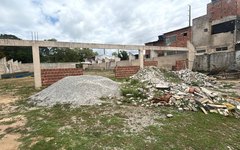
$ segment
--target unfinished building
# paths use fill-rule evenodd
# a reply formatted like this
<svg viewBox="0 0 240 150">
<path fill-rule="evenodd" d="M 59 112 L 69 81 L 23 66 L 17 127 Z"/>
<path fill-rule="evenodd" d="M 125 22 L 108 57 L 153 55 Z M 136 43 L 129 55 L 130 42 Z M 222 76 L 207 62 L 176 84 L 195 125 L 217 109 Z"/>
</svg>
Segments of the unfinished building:
<svg viewBox="0 0 240 150">
<path fill-rule="evenodd" d="M 240 45 L 239 47 L 240 41 L 240 0 L 212 0 L 212 2 L 207 5 L 207 14 L 203 16 L 193 19 L 193 27 L 192 25 L 193 38 L 192 42 L 196 48 L 197 53 L 211 53 L 223 51 L 235 51 L 240 50 Z"/>
<path fill-rule="evenodd" d="M 224 71 L 229 70 L 236 69 L 240 68 L 240 24 L 240 0 L 212 0 L 207 6 L 207 14 L 203 16 L 193 19 L 193 23 L 192 30 L 193 35 L 192 42 L 195 47 L 197 55 L 194 65 L 195 70 L 202 71 Z"/>
<path fill-rule="evenodd" d="M 193 69 L 197 71 L 226 70 L 230 68 L 240 68 L 240 0 L 212 0 L 207 6 L 207 14 L 203 16 L 193 19 L 193 23 L 192 27 L 188 27 L 169 32 L 159 36 L 157 41 L 149 42 L 144 45 L 159 46 L 172 46 L 185 47 L 188 40 L 192 42 L 196 50 L 196 57 L 194 63 Z M 151 58 L 169 55 L 176 53 L 170 52 L 165 52 L 147 51 L 146 54 L 149 58 Z"/>
<path fill-rule="evenodd" d="M 158 40 L 156 41 L 145 43 L 145 45 L 150 46 L 166 46 L 187 47 L 187 41 L 191 41 L 191 27 L 187 27 L 183 28 L 172 31 L 165 33 L 162 35 L 158 36 Z M 170 52 L 158 51 L 154 51 L 146 50 L 146 56 L 147 58 L 151 58 L 163 56 L 180 53 L 183 53 L 181 52 Z"/>
</svg>

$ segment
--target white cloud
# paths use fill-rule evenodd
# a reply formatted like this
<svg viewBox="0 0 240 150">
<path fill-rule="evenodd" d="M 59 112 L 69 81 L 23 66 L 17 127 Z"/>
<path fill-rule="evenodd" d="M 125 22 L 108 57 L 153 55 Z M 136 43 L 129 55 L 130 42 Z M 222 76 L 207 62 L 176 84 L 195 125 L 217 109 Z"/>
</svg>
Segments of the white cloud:
<svg viewBox="0 0 240 150">
<path fill-rule="evenodd" d="M 31 32 L 33 31 L 38 32 L 40 40 L 44 39 L 55 38 L 62 41 L 70 41 L 104 43 L 135 44 L 142 44 L 157 39 L 157 36 L 165 32 L 184 27 L 188 25 L 188 4 L 192 5 L 193 18 L 206 14 L 206 5 L 211 0 L 186 0 L 182 1 L 176 0 L 136 0 L 132 1 L 126 0 L 49 0 L 1 0 L 0 11 L 0 33 L 9 33 L 14 34 L 24 39 L 31 39 Z"/>
</svg>

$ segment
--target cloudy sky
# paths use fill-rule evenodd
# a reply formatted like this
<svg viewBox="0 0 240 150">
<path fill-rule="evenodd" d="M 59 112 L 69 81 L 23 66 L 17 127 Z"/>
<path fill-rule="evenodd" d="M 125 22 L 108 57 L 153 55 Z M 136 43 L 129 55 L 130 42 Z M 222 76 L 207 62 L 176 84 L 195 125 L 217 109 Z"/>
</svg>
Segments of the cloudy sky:
<svg viewBox="0 0 240 150">
<path fill-rule="evenodd" d="M 197 17 L 206 14 L 206 4 L 210 2 L 210 0 L 0 0 L 0 34 L 13 34 L 23 39 L 31 39 L 31 32 L 38 32 L 39 40 L 54 38 L 60 41 L 106 43 L 131 44 L 143 44 L 150 41 L 157 40 L 157 36 L 165 32 L 188 26 L 188 4 L 192 5 L 192 13 L 193 17 Z"/>
</svg>

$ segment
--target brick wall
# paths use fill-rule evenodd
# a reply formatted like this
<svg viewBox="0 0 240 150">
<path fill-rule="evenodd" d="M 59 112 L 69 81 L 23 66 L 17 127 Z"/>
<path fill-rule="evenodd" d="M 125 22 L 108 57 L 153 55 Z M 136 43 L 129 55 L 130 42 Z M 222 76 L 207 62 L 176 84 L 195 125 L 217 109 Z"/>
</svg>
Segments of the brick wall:
<svg viewBox="0 0 240 150">
<path fill-rule="evenodd" d="M 66 68 L 64 69 L 43 69 L 41 70 L 42 84 L 43 86 L 47 86 L 52 84 L 63 78 L 67 76 L 76 76 L 83 75 L 83 70 L 78 68 Z"/>
<path fill-rule="evenodd" d="M 179 60 L 177 61 L 176 62 L 176 66 L 173 68 L 177 71 L 184 69 L 187 69 L 187 63 L 188 65 L 187 60 Z"/>
<path fill-rule="evenodd" d="M 213 2 L 208 4 L 207 10 L 208 16 L 209 16 L 211 21 L 218 20 L 228 16 L 235 16 L 240 15 L 240 0 L 219 0 L 215 2 Z"/>
<path fill-rule="evenodd" d="M 140 67 L 138 66 L 119 66 L 115 67 L 115 78 L 127 78 L 135 74 L 139 71 Z"/>
<path fill-rule="evenodd" d="M 146 43 L 145 45 L 150 46 L 164 46 L 181 47 L 187 47 L 187 41 L 191 41 L 192 33 L 191 27 L 187 27 L 185 28 L 184 28 L 176 30 L 166 33 L 163 34 L 163 35 L 165 38 L 163 41 L 158 41 Z M 170 45 L 166 45 L 166 38 L 168 38 L 173 36 L 176 36 L 176 41 L 171 43 Z M 163 51 L 157 51 L 157 52 L 159 56 L 163 56 Z M 150 50 L 146 50 L 146 55 L 150 55 Z"/>
<path fill-rule="evenodd" d="M 176 41 L 172 43 L 169 45 L 167 46 L 180 47 L 187 47 L 187 42 L 188 40 L 191 41 L 191 29 L 192 28 L 189 27 L 185 28 L 177 30 L 167 33 L 164 34 L 164 35 L 166 38 L 172 36 L 176 36 Z"/>
<path fill-rule="evenodd" d="M 240 15 L 240 1 L 238 0 L 237 3 L 237 13 L 239 17 Z"/>
<path fill-rule="evenodd" d="M 158 64 L 158 61 L 144 61 L 144 66 L 156 66 L 157 68 Z"/>
</svg>

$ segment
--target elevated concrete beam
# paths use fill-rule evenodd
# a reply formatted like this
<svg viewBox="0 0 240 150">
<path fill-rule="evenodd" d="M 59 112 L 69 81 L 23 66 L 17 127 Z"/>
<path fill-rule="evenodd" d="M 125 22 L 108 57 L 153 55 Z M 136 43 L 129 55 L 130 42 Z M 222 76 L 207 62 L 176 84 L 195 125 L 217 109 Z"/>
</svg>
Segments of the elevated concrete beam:
<svg viewBox="0 0 240 150">
<path fill-rule="evenodd" d="M 111 44 L 107 44 L 87 43 L 79 43 L 65 42 L 45 41 L 38 41 L 22 40 L 18 40 L 0 39 L 0 46 L 28 46 L 32 47 L 33 60 L 34 68 L 34 74 L 35 88 L 39 88 L 42 86 L 41 77 L 40 58 L 39 51 L 39 47 L 56 47 L 77 48 L 82 48 L 103 49 L 116 49 L 135 50 L 139 50 L 139 54 L 140 68 L 144 68 L 144 55 L 143 51 L 146 50 L 153 50 L 158 51 L 156 50 L 167 51 L 185 51 L 191 53 L 191 55 L 189 55 L 189 62 L 193 60 L 192 55 L 192 49 L 194 49 L 194 47 L 188 44 L 188 48 L 182 47 L 164 47 L 154 46 L 134 45 L 127 45 Z M 188 65 L 191 66 L 191 65 L 192 64 Z"/>
<path fill-rule="evenodd" d="M 135 45 L 127 45 L 111 44 L 107 44 L 89 43 L 82 43 L 64 42 L 46 41 L 39 41 L 21 40 L 17 40 L 1 39 L 0 42 L 0 46 L 33 46 L 31 45 L 36 44 L 40 47 L 57 47 L 76 48 L 83 48 L 102 49 L 116 49 L 135 50 L 155 50 L 174 51 L 188 51 L 188 49 L 184 47 L 165 47 L 153 46 Z"/>
</svg>

